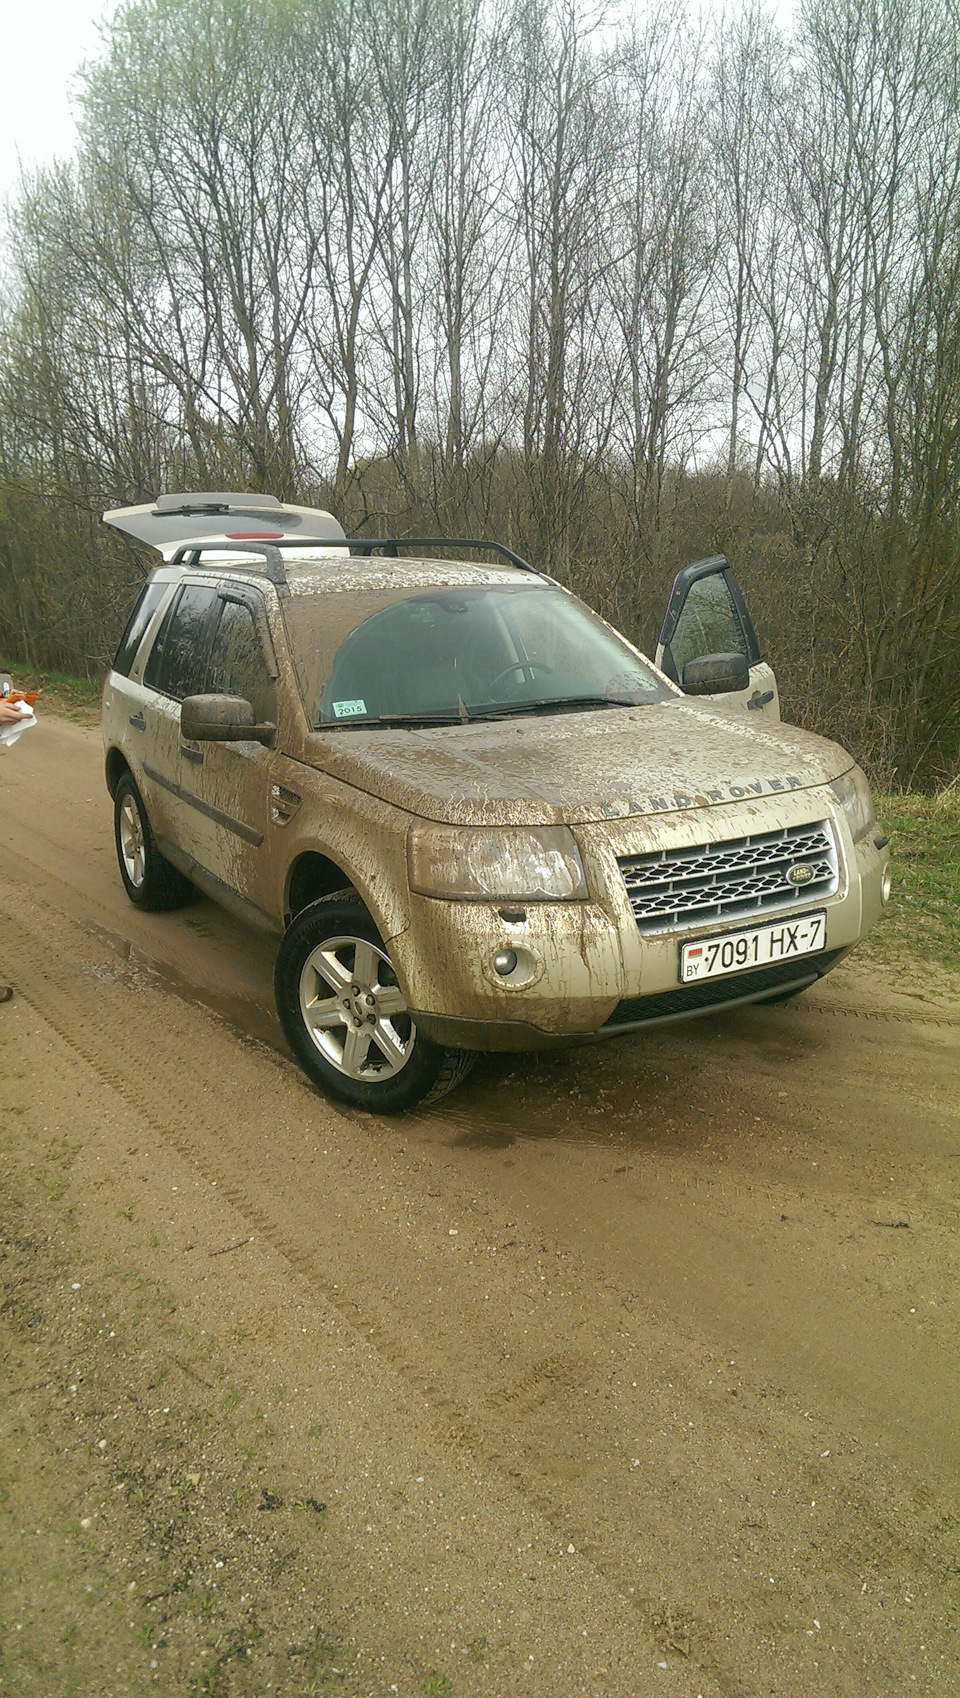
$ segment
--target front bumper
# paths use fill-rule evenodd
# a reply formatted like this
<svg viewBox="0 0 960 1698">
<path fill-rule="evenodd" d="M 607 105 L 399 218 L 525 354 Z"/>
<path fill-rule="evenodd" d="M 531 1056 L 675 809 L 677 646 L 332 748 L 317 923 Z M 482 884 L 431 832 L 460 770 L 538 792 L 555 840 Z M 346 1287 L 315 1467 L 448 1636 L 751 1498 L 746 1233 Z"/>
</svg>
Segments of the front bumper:
<svg viewBox="0 0 960 1698">
<path fill-rule="evenodd" d="M 881 879 L 888 856 L 869 837 L 856 846 L 831 793 L 825 789 L 778 798 L 777 818 L 771 823 L 769 803 L 761 817 L 734 806 L 575 828 L 590 888 L 599 899 L 588 903 L 529 903 L 520 922 L 509 907 L 411 897 L 411 927 L 391 941 L 391 951 L 415 1021 L 428 1038 L 449 1047 L 508 1051 L 547 1048 L 760 1001 L 809 985 L 826 972 L 871 928 L 882 908 Z M 665 846 L 725 842 L 775 825 L 784 826 L 816 818 L 832 820 L 840 872 L 836 893 L 809 903 L 827 914 L 826 949 L 819 954 L 698 983 L 680 984 L 677 960 L 682 942 L 742 928 L 744 919 L 683 927 L 642 936 L 632 912 L 617 858 Z M 494 954 L 507 948 L 519 953 L 523 971 L 501 980 L 492 966 Z"/>
<path fill-rule="evenodd" d="M 667 992 L 621 1000 L 599 1030 L 557 1036 L 521 1022 L 459 1020 L 452 1017 L 416 1013 L 414 1019 L 427 1037 L 445 1047 L 495 1051 L 518 1051 L 559 1047 L 574 1042 L 590 1042 L 634 1031 L 780 998 L 808 987 L 826 974 L 848 951 L 842 948 L 770 967 L 757 972 L 733 975 L 699 984 L 679 985 Z"/>
</svg>

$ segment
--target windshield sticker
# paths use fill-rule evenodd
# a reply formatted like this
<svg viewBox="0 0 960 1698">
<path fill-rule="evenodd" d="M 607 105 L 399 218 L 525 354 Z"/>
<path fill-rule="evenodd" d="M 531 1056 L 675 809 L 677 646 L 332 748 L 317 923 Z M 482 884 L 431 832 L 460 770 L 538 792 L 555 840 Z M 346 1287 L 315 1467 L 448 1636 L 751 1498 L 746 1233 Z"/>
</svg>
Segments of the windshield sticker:
<svg viewBox="0 0 960 1698">
<path fill-rule="evenodd" d="M 334 701 L 332 705 L 335 717 L 339 719 L 366 715 L 367 711 L 366 704 L 363 699 L 353 699 L 351 700 Z"/>
</svg>

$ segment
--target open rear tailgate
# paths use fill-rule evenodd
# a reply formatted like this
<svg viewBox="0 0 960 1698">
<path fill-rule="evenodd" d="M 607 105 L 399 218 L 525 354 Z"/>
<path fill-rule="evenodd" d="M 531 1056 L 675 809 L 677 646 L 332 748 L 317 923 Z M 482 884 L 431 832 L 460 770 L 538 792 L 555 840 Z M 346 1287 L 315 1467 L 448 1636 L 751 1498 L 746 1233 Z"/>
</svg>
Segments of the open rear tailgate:
<svg viewBox="0 0 960 1698">
<path fill-rule="evenodd" d="M 105 511 L 103 522 L 164 553 L 192 543 L 266 540 L 305 543 L 342 541 L 346 533 L 330 512 L 284 503 L 271 495 L 236 492 L 203 492 L 161 496 L 153 503 Z"/>
</svg>

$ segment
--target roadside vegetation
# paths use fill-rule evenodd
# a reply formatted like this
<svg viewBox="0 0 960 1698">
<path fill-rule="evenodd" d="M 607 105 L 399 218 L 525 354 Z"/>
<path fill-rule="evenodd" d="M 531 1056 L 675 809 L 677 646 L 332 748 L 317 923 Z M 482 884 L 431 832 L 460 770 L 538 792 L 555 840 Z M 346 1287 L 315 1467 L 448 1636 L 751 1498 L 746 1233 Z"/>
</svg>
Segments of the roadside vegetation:
<svg viewBox="0 0 960 1698">
<path fill-rule="evenodd" d="M 960 786 L 954 785 L 933 795 L 911 794 L 884 795 L 876 798 L 878 815 L 884 830 L 890 837 L 894 879 L 894 897 L 881 925 L 870 935 L 869 948 L 882 960 L 911 954 L 955 971 L 960 969 Z"/>
</svg>

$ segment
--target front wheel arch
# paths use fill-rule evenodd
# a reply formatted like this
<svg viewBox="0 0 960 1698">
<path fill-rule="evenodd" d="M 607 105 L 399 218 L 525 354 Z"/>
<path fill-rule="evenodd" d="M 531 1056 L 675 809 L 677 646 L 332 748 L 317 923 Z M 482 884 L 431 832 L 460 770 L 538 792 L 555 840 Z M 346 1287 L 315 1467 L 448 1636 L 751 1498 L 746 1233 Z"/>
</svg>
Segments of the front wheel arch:
<svg viewBox="0 0 960 1698">
<path fill-rule="evenodd" d="M 288 925 L 313 903 L 337 895 L 351 895 L 362 900 L 350 876 L 331 858 L 317 851 L 308 850 L 297 856 L 288 870 L 284 906 L 285 920 Z"/>
</svg>

